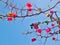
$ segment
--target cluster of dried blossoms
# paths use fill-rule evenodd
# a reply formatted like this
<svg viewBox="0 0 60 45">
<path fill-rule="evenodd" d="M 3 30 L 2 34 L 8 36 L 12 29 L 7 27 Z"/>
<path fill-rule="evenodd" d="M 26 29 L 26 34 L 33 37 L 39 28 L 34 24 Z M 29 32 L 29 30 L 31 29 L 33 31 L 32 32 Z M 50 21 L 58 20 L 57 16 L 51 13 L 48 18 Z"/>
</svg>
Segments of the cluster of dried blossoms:
<svg viewBox="0 0 60 45">
<path fill-rule="evenodd" d="M 57 15 L 57 11 L 54 11 L 53 8 L 55 8 L 57 5 L 58 4 L 60 3 L 60 1 L 59 1 L 52 7 L 44 11 L 40 8 L 34 9 L 33 10 L 32 4 L 33 3 L 27 2 L 26 5 L 27 9 L 22 9 L 18 8 L 12 4 L 10 4 L 12 3 L 8 4 L 8 0 L 5 2 L 1 0 L 0 1 L 3 2 L 5 4 L 7 4 L 5 5 L 11 7 L 11 11 L 6 14 L 6 16 L 5 16 L 2 14 L 0 15 L 0 19 L 5 18 L 3 17 L 7 17 L 8 22 L 9 21 L 12 21 L 13 19 L 14 17 L 14 19 L 17 18 L 22 18 L 34 16 L 36 15 L 36 16 L 41 14 L 42 12 L 44 14 L 51 19 L 51 21 L 45 20 L 47 21 L 41 22 L 33 23 L 30 25 L 31 29 L 34 29 L 34 32 L 37 33 L 38 33 L 37 36 L 40 36 L 42 38 L 46 38 L 46 39 L 50 37 L 53 39 L 51 40 L 57 41 L 58 39 L 59 38 L 53 37 L 51 37 L 55 35 L 56 33 L 56 35 L 60 34 L 60 30 L 59 30 L 52 32 L 52 30 L 50 29 L 57 27 L 60 29 L 60 20 L 58 16 Z M 54 23 L 51 24 L 52 28 L 48 27 L 46 28 L 48 29 L 43 29 L 38 27 L 40 26 L 38 25 L 46 23 L 47 25 L 52 22 L 56 21 L 58 25 L 56 27 Z M 47 35 L 48 36 L 43 36 L 42 34 L 44 30 L 45 31 Z M 31 39 L 33 43 L 34 42 L 38 39 L 36 38 L 33 38 Z M 29 34 L 34 33 L 32 32 L 24 32 L 24 34 Z M 18 15 L 18 11 L 20 10 L 21 15 L 19 17 Z M 34 10 L 35 11 L 38 13 L 34 13 L 28 14 Z M 24 10 L 26 13 L 24 16 L 22 13 Z M 53 15 L 54 13 L 57 18 L 53 17 Z M 46 14 L 47 11 L 51 12 L 48 14 L 49 13 Z M 15 8 L 16 12 L 13 11 Z"/>
<path fill-rule="evenodd" d="M 0 19 L 4 19 L 2 18 L 7 17 L 8 22 L 9 21 L 12 21 L 13 19 L 14 17 L 14 19 L 17 18 L 24 18 L 26 16 L 22 16 L 22 11 L 27 10 L 27 13 L 33 11 L 32 10 L 32 4 L 30 2 L 26 3 L 26 5 L 27 9 L 20 9 L 14 6 L 13 5 L 12 3 L 8 4 L 8 0 L 5 2 L 2 0 L 0 0 L 2 2 L 7 6 L 11 7 L 11 11 L 6 14 L 6 16 L 5 16 L 2 14 L 0 14 Z M 16 12 L 12 11 L 15 9 L 16 10 L 20 10 L 21 12 L 21 16 L 18 16 L 17 11 Z M 27 15 L 28 15 L 29 14 L 27 14 Z"/>
<path fill-rule="evenodd" d="M 39 38 L 44 38 L 49 39 L 47 38 L 52 37 L 52 40 L 57 41 L 59 41 L 59 39 L 55 37 L 52 36 L 60 34 L 60 21 L 59 17 L 57 15 L 57 11 L 52 10 L 54 9 L 49 9 L 49 12 L 51 13 L 47 14 L 46 13 L 44 14 L 52 20 L 50 21 L 47 20 L 41 23 L 42 22 L 33 23 L 30 25 L 31 29 L 33 29 L 35 33 L 39 33 L 36 35 L 41 37 Z M 51 28 L 49 27 L 46 28 L 48 29 L 44 29 L 40 28 L 39 27 L 40 24 L 44 24 L 45 22 L 48 26 L 49 23 L 51 23 L 52 28 Z M 52 29 L 53 28 L 55 28 L 58 27 L 59 29 L 59 30 L 52 32 Z M 38 39 L 34 37 L 34 38 L 31 39 L 32 42 L 34 42 Z M 48 36 L 43 35 L 45 36 L 42 35 L 43 31 L 45 31 L 47 35 Z M 55 20 L 57 22 L 57 26 L 54 25 L 56 24 L 50 22 L 54 22 Z M 34 32 L 32 32 L 25 32 L 25 34 L 30 34 Z M 52 16 L 54 15 L 52 14 L 55 14 L 56 18 Z M 57 4 L 60 3 L 59 1 Z"/>
<path fill-rule="evenodd" d="M 37 38 L 40 37 L 40 39 L 42 39 L 45 38 L 46 39 L 44 43 L 45 44 L 48 38 L 50 38 L 51 37 L 51 40 L 53 40 L 53 41 L 60 41 L 60 39 L 57 38 L 57 37 L 54 36 L 54 35 L 57 35 L 58 36 L 58 34 L 60 34 L 60 25 L 56 25 L 53 23 L 50 24 L 51 27 L 47 27 L 46 29 L 45 28 L 44 29 L 40 27 L 40 24 L 43 24 L 44 25 L 45 22 L 48 25 L 51 21 L 48 21 L 48 20 L 45 21 L 43 22 L 32 23 L 30 26 L 31 27 L 32 31 L 27 31 L 22 34 L 33 34 L 35 32 L 35 33 L 37 37 L 34 37 L 30 40 L 33 42 L 37 41 Z M 59 29 L 53 31 L 53 28 L 56 28 L 57 27 Z M 43 35 L 44 32 L 47 34 Z M 52 31 L 53 31 L 53 32 Z M 41 41 L 41 40 L 40 40 Z"/>
<path fill-rule="evenodd" d="M 35 32 L 39 34 L 36 34 L 42 38 L 47 38 L 52 37 L 52 40 L 56 40 L 54 41 L 59 40 L 57 38 L 53 37 L 52 36 L 56 34 L 60 34 L 60 30 L 54 31 L 53 34 L 51 29 L 57 27 L 60 29 L 60 24 L 59 26 L 55 26 L 55 24 L 53 23 L 51 23 L 52 28 L 48 27 L 47 28 L 47 29 L 38 28 L 40 27 L 38 26 L 42 23 L 40 22 L 36 23 L 32 23 L 30 26 L 32 30 L 33 28 Z M 43 31 L 47 32 L 45 33 L 47 34 L 49 34 L 46 36 L 42 36 Z M 36 38 L 32 38 L 32 42 L 36 41 Z M 46 23 L 49 21 L 45 22 L 47 21 L 43 22 Z M 28 34 L 30 33 L 25 32 Z M 49 35 L 50 35 L 51 36 L 47 36 Z M 47 25 L 48 25 L 49 24 L 47 24 Z M 32 31 L 32 33 L 33 33 L 33 32 Z"/>
</svg>

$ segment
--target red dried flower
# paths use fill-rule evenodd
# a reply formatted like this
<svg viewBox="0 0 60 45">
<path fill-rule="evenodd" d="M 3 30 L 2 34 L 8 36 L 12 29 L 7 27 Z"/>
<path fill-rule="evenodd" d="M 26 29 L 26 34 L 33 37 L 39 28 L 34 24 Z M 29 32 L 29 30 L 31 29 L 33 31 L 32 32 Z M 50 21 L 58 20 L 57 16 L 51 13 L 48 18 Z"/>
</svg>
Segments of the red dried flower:
<svg viewBox="0 0 60 45">
<path fill-rule="evenodd" d="M 54 12 L 54 10 L 50 10 L 50 13 L 53 14 Z"/>
<path fill-rule="evenodd" d="M 52 39 L 53 40 L 57 40 L 54 36 Z"/>
<path fill-rule="evenodd" d="M 42 29 L 37 29 L 37 32 L 41 34 L 42 33 Z"/>
<path fill-rule="evenodd" d="M 52 23 L 51 26 L 54 26 L 54 23 Z"/>
<path fill-rule="evenodd" d="M 8 17 L 7 21 L 8 19 L 8 21 L 12 21 L 12 17 Z"/>
<path fill-rule="evenodd" d="M 51 30 L 51 28 L 47 28 L 46 31 L 46 33 L 49 33 Z"/>
<path fill-rule="evenodd" d="M 13 12 L 12 13 L 12 17 L 15 18 L 16 18 L 17 14 Z"/>
<path fill-rule="evenodd" d="M 32 42 L 35 42 L 36 40 L 36 38 L 32 38 Z"/>
<path fill-rule="evenodd" d="M 38 25 L 36 24 L 34 24 L 34 29 L 38 29 Z"/>
<path fill-rule="evenodd" d="M 30 8 L 28 8 L 28 11 L 31 12 L 33 10 Z"/>
<path fill-rule="evenodd" d="M 32 7 L 32 4 L 29 2 L 27 2 L 26 5 L 28 8 Z"/>
</svg>

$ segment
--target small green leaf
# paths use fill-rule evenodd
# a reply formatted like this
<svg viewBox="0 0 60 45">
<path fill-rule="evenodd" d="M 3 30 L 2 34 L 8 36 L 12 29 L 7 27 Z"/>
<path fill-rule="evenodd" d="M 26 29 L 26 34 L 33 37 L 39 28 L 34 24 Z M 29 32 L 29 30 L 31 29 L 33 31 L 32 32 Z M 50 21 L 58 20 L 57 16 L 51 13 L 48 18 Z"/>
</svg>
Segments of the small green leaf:
<svg viewBox="0 0 60 45">
<path fill-rule="evenodd" d="M 31 26 L 31 29 L 33 29 L 33 26 Z"/>
<path fill-rule="evenodd" d="M 48 26 L 49 21 L 46 20 L 46 21 L 43 22 L 46 23 Z"/>
<path fill-rule="evenodd" d="M 38 22 L 37 25 L 41 24 L 41 22 Z"/>
<path fill-rule="evenodd" d="M 34 26 L 34 24 L 29 25 L 32 26 Z"/>
<path fill-rule="evenodd" d="M 1 17 L 0 17 L 1 20 L 3 18 Z"/>
<path fill-rule="evenodd" d="M 0 19 L 2 19 L 2 15 L 0 15 Z"/>
<path fill-rule="evenodd" d="M 31 24 L 30 26 L 32 30 L 34 25 L 34 24 Z"/>
</svg>

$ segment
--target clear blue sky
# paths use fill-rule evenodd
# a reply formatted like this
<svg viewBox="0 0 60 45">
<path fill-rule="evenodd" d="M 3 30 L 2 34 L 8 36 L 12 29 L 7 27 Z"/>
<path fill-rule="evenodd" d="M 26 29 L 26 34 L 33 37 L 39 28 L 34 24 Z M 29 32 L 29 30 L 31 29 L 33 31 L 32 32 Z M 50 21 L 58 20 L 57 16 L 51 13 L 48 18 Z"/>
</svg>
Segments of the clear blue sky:
<svg viewBox="0 0 60 45">
<path fill-rule="evenodd" d="M 39 37 L 37 41 L 33 43 L 31 42 L 31 38 L 35 37 L 35 35 L 34 34 L 25 36 L 26 35 L 22 35 L 23 32 L 27 30 L 31 30 L 29 26 L 32 22 L 36 22 L 46 20 L 50 19 L 49 18 L 45 19 L 46 18 L 44 14 L 40 14 L 39 16 L 29 17 L 31 18 L 25 18 L 23 22 L 22 21 L 21 23 L 22 19 L 16 19 L 14 22 L 14 20 L 10 22 L 8 21 L 6 20 L 8 19 L 0 20 L 0 45 L 42 45 L 39 39 Z M 14 0 L 14 2 L 11 0 L 9 1 L 11 2 L 19 8 L 23 7 L 26 3 L 26 2 L 30 2 L 34 5 L 38 5 L 36 6 L 39 7 L 43 9 L 44 10 L 46 10 L 48 8 L 48 4 L 49 4 L 51 8 L 57 1 L 58 0 L 53 0 L 51 3 L 50 0 Z M 0 3 L 0 14 L 6 15 L 9 11 L 10 13 L 10 9 L 7 7 L 4 8 L 4 5 L 1 1 Z M 49 38 L 46 45 L 60 45 L 60 42 L 57 42 L 57 43 L 51 40 L 49 39 L 51 38 Z M 59 7 L 58 9 L 56 8 L 60 6 L 58 6 L 54 9 L 59 11 Z M 3 0 L 5 1 L 7 0 Z M 18 13 L 18 15 L 19 15 L 19 14 Z M 43 41 L 44 41 L 44 40 L 43 39 Z"/>
</svg>

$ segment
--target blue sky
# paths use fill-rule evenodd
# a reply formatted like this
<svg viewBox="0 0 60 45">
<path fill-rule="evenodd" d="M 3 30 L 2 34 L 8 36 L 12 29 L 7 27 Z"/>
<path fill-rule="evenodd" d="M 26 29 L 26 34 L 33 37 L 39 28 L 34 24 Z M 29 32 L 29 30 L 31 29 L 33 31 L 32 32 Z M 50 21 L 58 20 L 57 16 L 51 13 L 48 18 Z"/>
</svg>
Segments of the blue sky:
<svg viewBox="0 0 60 45">
<path fill-rule="evenodd" d="M 10 22 L 9 21 L 7 21 L 7 19 L 0 20 L 0 45 L 43 45 L 39 39 L 39 37 L 37 41 L 33 43 L 31 42 L 31 38 L 35 37 L 35 35 L 34 34 L 28 35 L 27 36 L 22 34 L 22 33 L 27 30 L 32 30 L 30 29 L 30 26 L 29 26 L 32 22 L 38 22 L 38 21 L 49 20 L 49 18 L 47 18 L 45 16 L 44 14 L 41 14 L 39 16 L 29 17 L 29 18 L 25 18 L 23 21 L 23 22 L 21 22 L 22 21 L 22 18 L 19 18 L 14 21 L 14 20 Z M 48 3 L 50 5 L 51 8 L 57 2 L 57 0 L 53 0 L 51 3 L 50 0 L 14 0 L 15 1 L 11 0 L 9 2 L 12 2 L 13 4 L 16 5 L 18 8 L 20 8 L 26 5 L 25 4 L 26 4 L 26 2 L 31 2 L 33 5 L 37 5 L 37 7 L 39 7 L 42 8 L 44 10 L 48 9 Z M 6 15 L 7 13 L 10 12 L 10 9 L 7 7 L 4 6 L 4 3 L 0 2 L 0 14 Z M 60 45 L 60 42 L 58 42 L 57 43 L 49 39 L 48 40 L 46 45 L 52 45 L 53 44 L 53 45 Z M 59 5 L 54 10 L 56 10 L 59 11 Z M 6 0 L 4 0 L 5 2 Z M 24 8 L 26 8 L 25 6 Z M 58 7 L 58 9 L 57 8 Z M 20 15 L 18 14 L 18 15 Z M 5 7 L 5 8 L 4 7 Z M 49 13 L 49 12 L 48 12 Z M 59 14 L 59 13 L 58 14 Z M 46 18 L 46 19 L 45 19 Z"/>
</svg>

